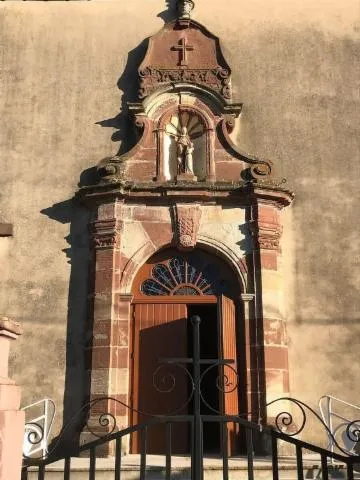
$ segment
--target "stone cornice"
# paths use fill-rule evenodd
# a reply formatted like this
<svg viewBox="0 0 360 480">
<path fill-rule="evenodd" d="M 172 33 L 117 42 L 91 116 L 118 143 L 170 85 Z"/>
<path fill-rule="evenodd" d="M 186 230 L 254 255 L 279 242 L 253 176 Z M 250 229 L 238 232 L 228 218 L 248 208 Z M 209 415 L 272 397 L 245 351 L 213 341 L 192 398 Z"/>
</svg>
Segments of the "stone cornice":
<svg viewBox="0 0 360 480">
<path fill-rule="evenodd" d="M 104 203 L 105 199 L 136 201 L 145 200 L 149 203 L 170 203 L 182 201 L 188 202 L 197 201 L 207 202 L 230 203 L 246 206 L 258 201 L 275 205 L 279 208 L 286 207 L 292 203 L 294 196 L 292 192 L 274 184 L 269 185 L 252 182 L 238 181 L 240 182 L 221 182 L 209 183 L 205 182 L 171 183 L 154 183 L 116 182 L 94 186 L 84 187 L 76 193 L 76 199 L 88 206 Z"/>
</svg>

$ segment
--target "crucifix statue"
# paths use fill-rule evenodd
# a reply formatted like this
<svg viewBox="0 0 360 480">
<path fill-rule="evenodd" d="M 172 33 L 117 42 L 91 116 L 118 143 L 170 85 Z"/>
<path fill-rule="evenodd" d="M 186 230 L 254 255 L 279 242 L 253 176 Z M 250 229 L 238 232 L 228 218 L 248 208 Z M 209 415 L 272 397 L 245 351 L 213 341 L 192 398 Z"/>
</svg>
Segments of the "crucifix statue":
<svg viewBox="0 0 360 480">
<path fill-rule="evenodd" d="M 177 45 L 171 47 L 171 50 L 180 52 L 179 53 L 179 66 L 187 66 L 188 64 L 188 57 L 187 52 L 194 51 L 194 47 L 193 46 L 188 44 L 186 39 L 185 38 L 181 38 L 181 39 Z"/>
</svg>

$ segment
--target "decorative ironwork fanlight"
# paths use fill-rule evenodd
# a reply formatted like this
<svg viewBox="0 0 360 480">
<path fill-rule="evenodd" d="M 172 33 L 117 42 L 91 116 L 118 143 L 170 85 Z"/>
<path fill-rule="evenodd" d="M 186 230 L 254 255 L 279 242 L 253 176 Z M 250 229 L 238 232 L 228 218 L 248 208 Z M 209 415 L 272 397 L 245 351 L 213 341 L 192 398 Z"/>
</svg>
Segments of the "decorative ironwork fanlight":
<svg viewBox="0 0 360 480">
<path fill-rule="evenodd" d="M 160 263 L 154 266 L 151 272 L 151 278 L 146 279 L 141 285 L 141 292 L 145 295 L 151 296 L 168 295 L 219 295 L 226 292 L 228 286 L 226 281 L 219 277 L 220 272 L 218 266 L 214 264 L 209 264 L 201 266 L 196 264 L 195 260 L 189 261 L 183 257 L 179 256 L 172 258 L 164 263 Z"/>
</svg>

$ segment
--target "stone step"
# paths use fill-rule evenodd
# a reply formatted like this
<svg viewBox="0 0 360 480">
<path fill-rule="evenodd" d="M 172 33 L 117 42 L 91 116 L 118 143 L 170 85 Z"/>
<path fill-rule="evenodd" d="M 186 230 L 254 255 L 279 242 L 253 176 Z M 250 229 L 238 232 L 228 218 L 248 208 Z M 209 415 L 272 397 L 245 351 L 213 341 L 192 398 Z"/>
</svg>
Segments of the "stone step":
<svg viewBox="0 0 360 480">
<path fill-rule="evenodd" d="M 162 480 L 166 477 L 165 458 L 161 456 L 147 455 L 146 480 Z M 140 457 L 135 455 L 122 456 L 121 480 L 140 480 Z M 115 480 L 115 458 L 97 458 L 95 480 Z M 190 457 L 172 457 L 172 463 L 171 478 L 178 480 L 190 480 Z M 247 480 L 248 474 L 247 460 L 243 457 L 229 458 L 229 480 Z M 222 460 L 218 458 L 204 458 L 204 480 L 221 480 L 223 476 Z M 293 457 L 279 458 L 279 480 L 297 480 L 297 472 L 296 459 Z M 89 480 L 89 459 L 83 458 L 72 458 L 70 480 Z M 273 480 L 272 465 L 269 458 L 255 458 L 254 463 L 254 480 Z M 319 458 L 304 458 L 304 478 L 316 480 L 321 477 Z M 46 467 L 45 480 L 63 480 L 64 462 L 58 461 Z M 329 466 L 329 479 L 346 480 L 346 468 L 341 465 Z M 38 480 L 37 467 L 29 467 L 28 480 Z"/>
</svg>

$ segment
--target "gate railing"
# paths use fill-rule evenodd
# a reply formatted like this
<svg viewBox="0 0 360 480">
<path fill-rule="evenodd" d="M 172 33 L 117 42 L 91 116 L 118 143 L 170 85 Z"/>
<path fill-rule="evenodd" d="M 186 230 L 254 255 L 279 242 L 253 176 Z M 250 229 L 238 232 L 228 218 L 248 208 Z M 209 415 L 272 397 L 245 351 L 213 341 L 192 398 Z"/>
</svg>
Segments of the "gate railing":
<svg viewBox="0 0 360 480">
<path fill-rule="evenodd" d="M 202 440 L 203 424 L 207 422 L 215 422 L 219 424 L 222 431 L 222 438 L 225 438 L 229 423 L 238 425 L 240 432 L 245 435 L 246 444 L 245 457 L 248 480 L 254 480 L 254 474 L 256 458 L 254 452 L 259 441 L 264 445 L 268 445 L 268 454 L 271 465 L 272 480 L 279 480 L 279 472 L 281 467 L 279 455 L 279 444 L 292 445 L 294 449 L 296 464 L 297 480 L 304 480 L 306 473 L 306 465 L 304 465 L 304 453 L 318 454 L 318 461 L 312 460 L 312 466 L 318 464 L 322 480 L 327 480 L 334 468 L 343 470 L 345 479 L 354 480 L 354 464 L 359 463 L 360 458 L 338 454 L 277 431 L 272 427 L 261 427 L 256 423 L 249 422 L 236 416 L 201 415 L 200 443 L 195 443 L 197 437 L 192 436 L 191 451 L 191 470 L 190 474 L 192 480 L 203 480 L 204 474 L 203 465 L 199 471 L 197 462 L 203 462 L 204 454 L 201 446 Z M 72 456 L 56 457 L 39 460 L 32 460 L 24 466 L 22 480 L 27 480 L 29 471 L 37 475 L 37 480 L 46 480 L 47 467 L 60 460 L 64 461 L 63 480 L 76 480 L 76 474 L 71 472 L 73 456 L 84 456 L 88 458 L 88 480 L 96 480 L 97 459 L 101 454 L 101 447 L 105 445 L 112 448 L 114 455 L 113 479 L 117 480 L 121 479 L 124 456 L 122 448 L 128 441 L 128 437 L 135 433 L 140 434 L 139 480 L 145 480 L 147 471 L 148 445 L 148 439 L 152 429 L 163 424 L 165 466 L 164 471 L 165 480 L 171 480 L 173 469 L 173 459 L 172 444 L 176 430 L 176 424 L 187 422 L 193 432 L 196 428 L 194 416 L 184 415 L 170 417 L 156 418 L 146 423 L 127 428 L 96 440 L 79 448 Z M 222 462 L 222 480 L 229 480 L 229 465 L 230 459 L 227 447 L 224 442 L 219 452 Z"/>
<path fill-rule="evenodd" d="M 352 420 L 353 415 L 348 413 L 351 412 L 360 417 L 360 407 L 340 399 L 331 395 L 323 395 L 319 401 L 319 409 L 323 420 L 329 430 L 328 435 L 328 448 L 333 452 L 336 448 L 335 438 L 340 443 L 349 455 L 358 455 L 359 453 L 358 446 L 359 448 L 360 421 L 357 423 Z M 347 434 L 347 429 L 351 428 L 351 436 Z"/>
<path fill-rule="evenodd" d="M 26 418 L 23 446 L 23 457 L 30 457 L 41 451 L 43 458 L 48 454 L 48 440 L 53 424 L 56 412 L 56 407 L 54 402 L 50 398 L 45 398 L 24 407 L 21 409 L 25 412 Z M 39 441 L 31 441 L 32 438 L 42 439 Z"/>
<path fill-rule="evenodd" d="M 112 401 L 128 408 L 130 408 L 118 399 L 110 398 L 96 399 L 82 409 L 81 414 L 86 411 L 88 419 L 87 428 L 97 439 L 76 449 L 72 454 L 62 455 L 57 452 L 55 446 L 44 459 L 25 459 L 22 480 L 27 480 L 29 471 L 34 469 L 38 480 L 46 480 L 47 467 L 60 460 L 64 461 L 63 480 L 75 480 L 76 473 L 72 476 L 72 458 L 78 456 L 88 456 L 88 480 L 96 480 L 96 463 L 103 446 L 112 451 L 114 456 L 114 480 L 120 480 L 124 458 L 123 450 L 127 448 L 135 434 L 140 447 L 139 480 L 146 480 L 148 454 L 152 451 L 149 439 L 155 429 L 162 429 L 163 454 L 165 458 L 165 479 L 170 480 L 173 472 L 172 460 L 176 452 L 173 447 L 178 424 L 185 423 L 190 433 L 191 480 L 204 480 L 204 426 L 210 423 L 218 424 L 219 440 L 218 452 L 222 460 L 222 480 L 229 480 L 229 434 L 236 438 L 243 437 L 245 446 L 245 457 L 247 464 L 248 480 L 254 480 L 255 456 L 254 452 L 261 450 L 263 454 L 270 455 L 272 480 L 279 480 L 279 449 L 293 449 L 298 480 L 304 480 L 304 453 L 317 454 L 322 480 L 328 480 L 330 468 L 342 468 L 347 480 L 354 480 L 354 464 L 360 463 L 360 457 L 351 455 L 333 438 L 334 443 L 339 453 L 306 442 L 296 437 L 303 431 L 307 423 L 307 413 L 310 412 L 322 425 L 329 435 L 331 432 L 318 413 L 301 401 L 290 398 L 282 398 L 266 404 L 273 409 L 276 403 L 291 405 L 298 410 L 295 418 L 291 412 L 281 411 L 275 418 L 273 427 L 247 421 L 247 415 L 226 415 L 209 404 L 202 389 L 202 381 L 209 370 L 216 368 L 218 372 L 216 387 L 223 393 L 233 392 L 237 386 L 234 382 L 233 360 L 201 360 L 200 355 L 200 318 L 194 315 L 191 319 L 193 326 L 193 358 L 169 358 L 160 360 L 160 366 L 154 373 L 154 387 L 160 370 L 165 365 L 175 365 L 185 372 L 190 384 L 189 397 L 183 407 L 192 403 L 192 414 L 180 415 L 181 408 L 170 414 L 158 415 L 137 411 L 141 416 L 152 417 L 148 422 L 118 430 L 115 416 L 105 411 L 99 414 L 99 407 L 103 401 L 106 406 Z M 358 441 L 357 420 L 349 423 L 346 431 L 349 437 Z M 93 423 L 95 406 L 99 425 L 107 429 L 104 435 L 95 430 Z M 176 378 L 170 374 L 170 386 L 160 391 L 170 393 L 175 386 Z M 203 414 L 201 408 L 202 403 L 214 414 Z M 31 438 L 32 444 L 42 439 Z M 230 374 L 225 375 L 225 368 L 230 369 Z M 201 365 L 205 366 L 201 374 Z M 113 420 L 112 426 L 109 419 Z"/>
</svg>

